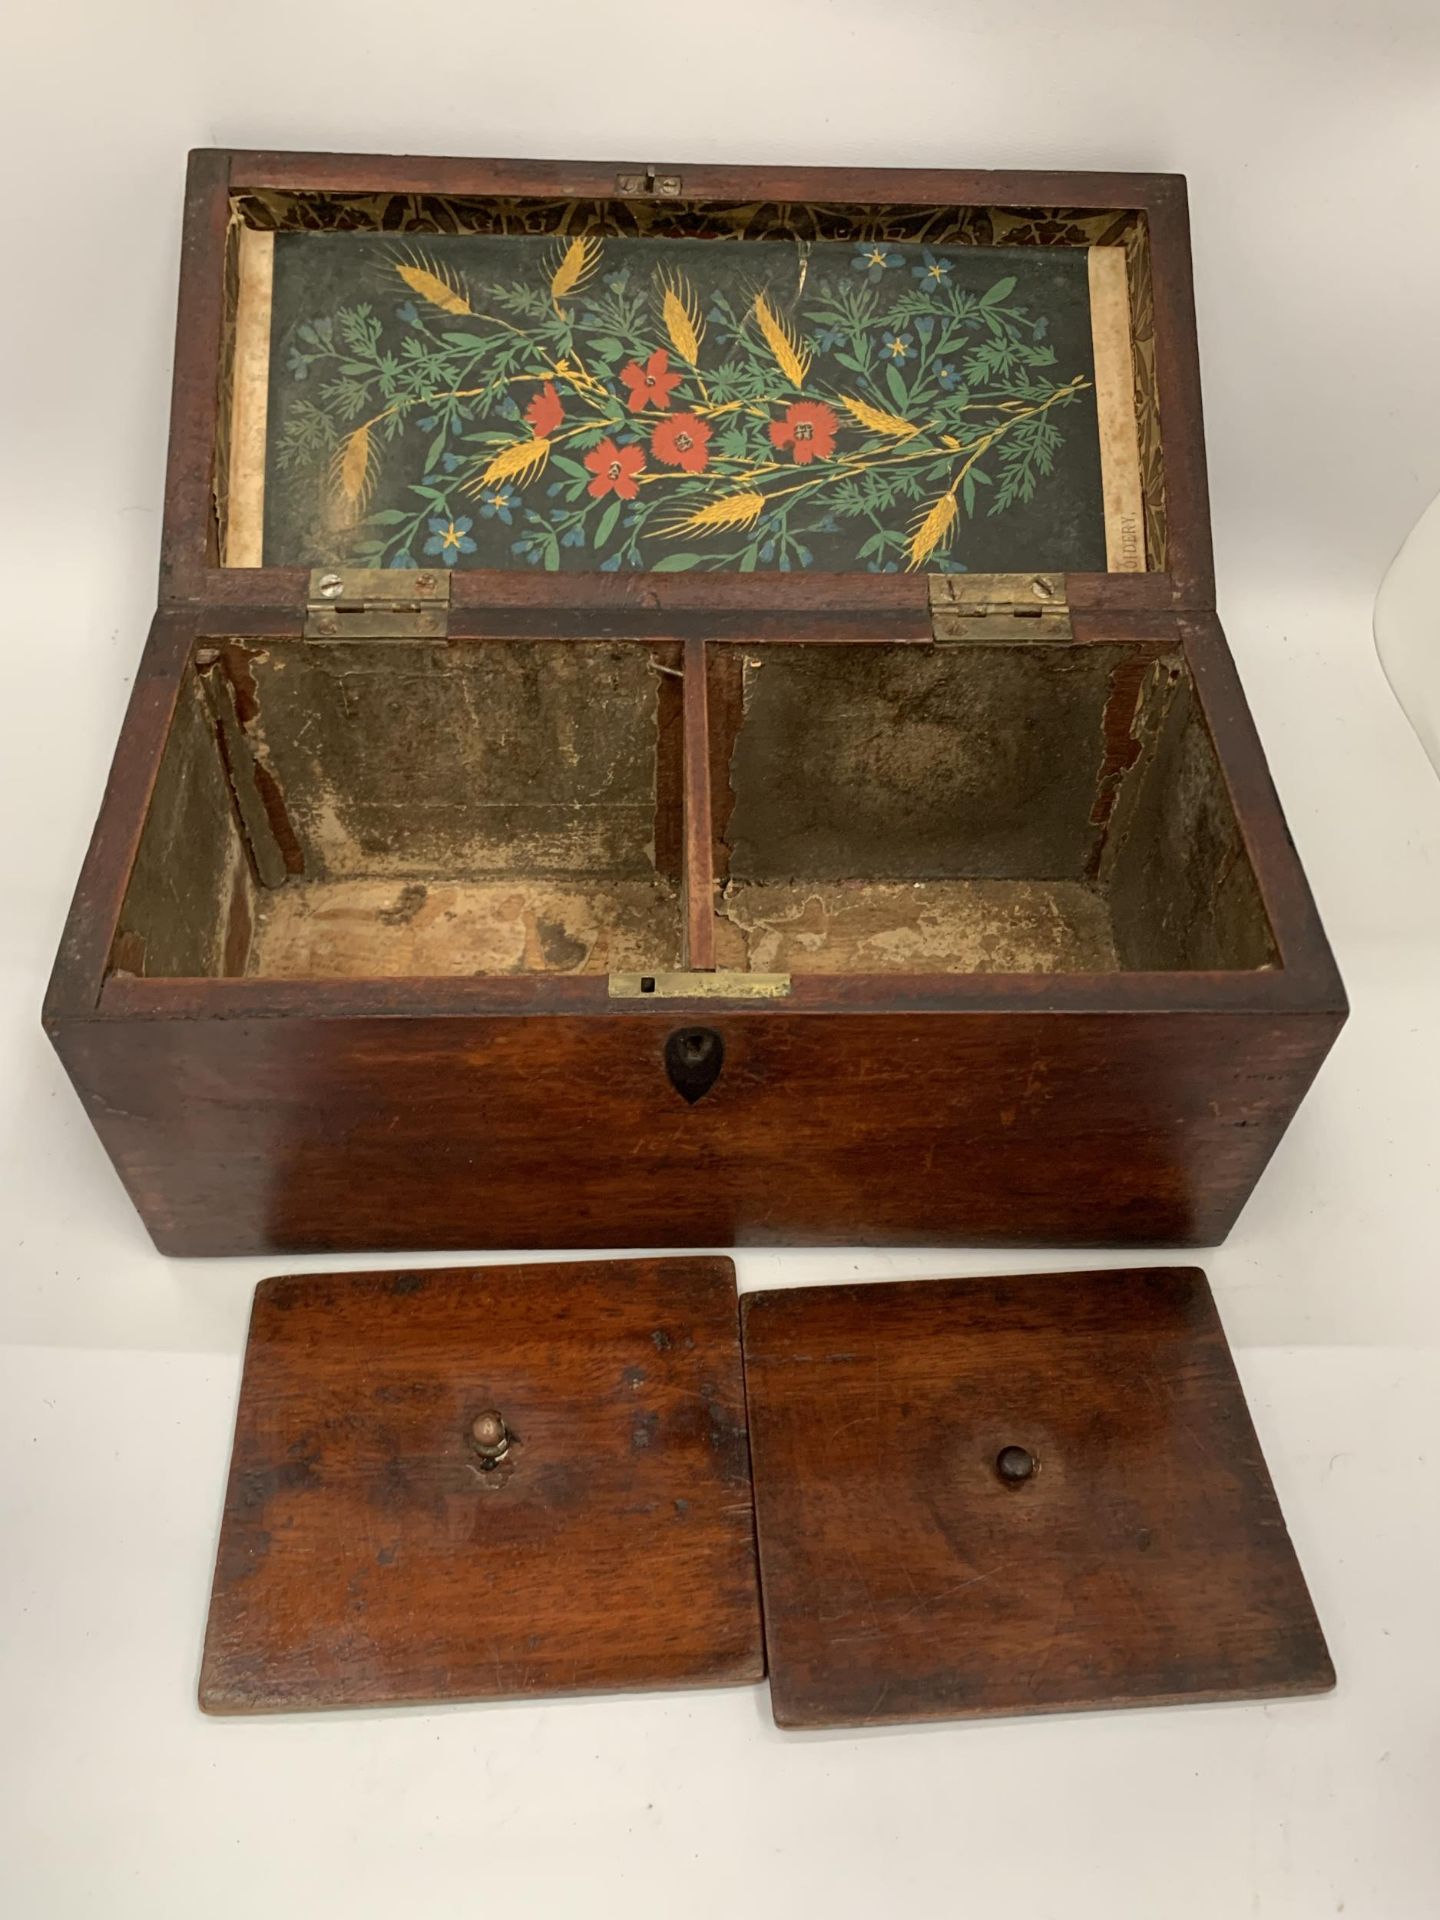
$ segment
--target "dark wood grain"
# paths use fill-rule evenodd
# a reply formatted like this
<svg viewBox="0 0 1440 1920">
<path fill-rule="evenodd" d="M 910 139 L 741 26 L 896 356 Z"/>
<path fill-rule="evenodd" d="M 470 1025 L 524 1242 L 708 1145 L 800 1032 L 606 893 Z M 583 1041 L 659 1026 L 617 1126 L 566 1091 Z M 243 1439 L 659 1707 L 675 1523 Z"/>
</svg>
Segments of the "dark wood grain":
<svg viewBox="0 0 1440 1920">
<path fill-rule="evenodd" d="M 763 1671 L 733 1267 L 724 1258 L 290 1277 L 264 1281 L 255 1295 L 200 1686 L 206 1711 L 236 1713 L 755 1681 Z M 499 1462 L 487 1464 L 470 1439 L 473 1420 L 489 1409 L 501 1413 L 511 1444 Z"/>
<path fill-rule="evenodd" d="M 1214 1244 L 1228 1231 L 1322 1060 L 1340 1021 L 1329 1014 L 804 1013 L 773 1003 L 678 1002 L 667 1008 L 565 1014 L 222 1017 L 128 1015 L 62 1023 L 56 1040 L 89 1114 L 159 1247 L 172 1254 L 422 1247 L 544 1248 L 807 1243 L 1098 1245 Z M 663 1066 L 666 1037 L 699 1018 L 724 1041 L 725 1069 L 693 1107 L 671 1087 Z"/>
<path fill-rule="evenodd" d="M 800 1728 L 1304 1693 L 1331 1687 L 1335 1676 L 1203 1274 L 1192 1268 L 806 1289 L 745 1295 L 742 1325 L 768 1658 L 776 1722 Z M 1010 1446 L 1026 1451 L 1036 1468 L 1025 1480 L 1005 1480 L 996 1462 Z"/>
<path fill-rule="evenodd" d="M 198 583 L 207 577 L 226 577 L 219 565 L 213 494 L 215 452 L 219 419 L 221 350 L 226 323 L 224 266 L 229 213 L 229 155 L 221 150 L 193 150 L 187 174 L 173 373 L 169 448 L 163 514 L 159 591 L 161 605 L 192 596 Z M 228 577 L 252 583 L 248 598 L 258 601 L 250 569 Z"/>
</svg>

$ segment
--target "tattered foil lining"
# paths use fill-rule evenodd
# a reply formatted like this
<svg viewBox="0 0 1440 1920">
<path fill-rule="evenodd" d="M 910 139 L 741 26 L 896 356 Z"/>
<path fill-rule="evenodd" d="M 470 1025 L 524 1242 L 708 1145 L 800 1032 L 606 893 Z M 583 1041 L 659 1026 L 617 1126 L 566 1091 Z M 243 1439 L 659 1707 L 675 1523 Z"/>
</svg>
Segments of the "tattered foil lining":
<svg viewBox="0 0 1440 1920">
<path fill-rule="evenodd" d="M 958 207 L 870 206 L 786 202 L 701 203 L 645 198 L 623 199 L 465 198 L 432 194 L 291 192 L 251 188 L 233 199 L 225 266 L 227 323 L 223 344 L 213 488 L 217 530 L 225 526 L 238 269 L 237 229 L 242 225 L 274 231 L 375 231 L 387 233 L 577 233 L 666 238 L 900 241 L 938 245 L 1082 247 L 1122 244 L 1126 251 L 1131 309 L 1136 410 L 1145 519 L 1146 570 L 1164 572 L 1167 556 L 1164 465 L 1155 364 L 1153 290 L 1147 222 L 1142 212 Z"/>
</svg>

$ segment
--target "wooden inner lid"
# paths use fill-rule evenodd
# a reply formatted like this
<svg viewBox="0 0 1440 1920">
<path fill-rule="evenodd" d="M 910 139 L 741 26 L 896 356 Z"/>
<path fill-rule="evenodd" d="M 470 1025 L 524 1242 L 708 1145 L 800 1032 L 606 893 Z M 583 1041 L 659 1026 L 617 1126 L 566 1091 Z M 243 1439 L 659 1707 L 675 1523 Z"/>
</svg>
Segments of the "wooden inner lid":
<svg viewBox="0 0 1440 1920">
<path fill-rule="evenodd" d="M 1311 1692 L 1333 1685 L 1333 1668 L 1252 1426 L 1204 1274 L 1191 1268 L 804 1289 L 744 1295 L 743 1334 L 768 1657 L 776 1721 L 795 1728 Z"/>
<path fill-rule="evenodd" d="M 733 1268 L 727 1259 L 676 1259 L 279 1278 L 261 1284 L 254 1303 L 201 1679 L 201 1706 L 220 1714 L 758 1680 L 763 1671 Z"/>
</svg>

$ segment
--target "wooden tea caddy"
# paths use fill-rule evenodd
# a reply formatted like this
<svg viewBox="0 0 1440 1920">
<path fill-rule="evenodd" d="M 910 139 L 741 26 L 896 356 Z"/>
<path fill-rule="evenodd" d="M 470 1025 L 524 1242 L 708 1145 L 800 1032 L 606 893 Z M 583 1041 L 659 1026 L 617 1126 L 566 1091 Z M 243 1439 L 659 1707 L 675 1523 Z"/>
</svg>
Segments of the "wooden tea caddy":
<svg viewBox="0 0 1440 1920">
<path fill-rule="evenodd" d="M 163 1252 L 833 1242 L 1210 1244 L 1227 1234 L 1345 1018 L 1345 999 L 1215 612 L 1184 182 L 1176 176 L 602 165 L 199 151 L 189 166 L 159 604 L 46 1000 L 45 1025 L 146 1226 Z M 584 329 L 580 301 L 629 318 L 627 338 Z"/>
</svg>

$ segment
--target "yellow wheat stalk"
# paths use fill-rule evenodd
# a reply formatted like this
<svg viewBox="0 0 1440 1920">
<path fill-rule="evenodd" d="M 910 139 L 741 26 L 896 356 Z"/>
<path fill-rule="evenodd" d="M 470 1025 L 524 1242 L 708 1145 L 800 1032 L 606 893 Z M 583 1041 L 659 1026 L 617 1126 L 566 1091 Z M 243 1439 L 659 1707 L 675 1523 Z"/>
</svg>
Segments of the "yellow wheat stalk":
<svg viewBox="0 0 1440 1920">
<path fill-rule="evenodd" d="M 859 424 L 873 432 L 896 438 L 909 438 L 919 431 L 918 426 L 900 416 L 884 411 L 856 398 L 841 396 L 841 403 Z"/>
<path fill-rule="evenodd" d="M 811 362 L 811 356 L 791 327 L 771 307 L 765 295 L 761 293 L 755 298 L 754 313 L 761 332 L 785 377 L 795 387 L 802 387 Z"/>
<path fill-rule="evenodd" d="M 397 263 L 396 270 L 406 285 L 419 297 L 442 311 L 454 315 L 470 315 L 472 309 L 457 280 L 436 262 L 417 261 L 413 263 Z"/>
<path fill-rule="evenodd" d="M 342 498 L 353 507 L 362 508 L 369 496 L 373 474 L 373 446 L 370 424 L 366 423 L 355 430 L 342 442 L 336 453 L 334 464 L 335 483 Z"/>
<path fill-rule="evenodd" d="M 952 492 L 947 492 L 937 500 L 915 529 L 910 542 L 907 570 L 916 570 L 939 548 L 948 544 L 958 515 L 957 500 Z"/>
<path fill-rule="evenodd" d="M 677 275 L 664 288 L 662 304 L 662 318 L 677 355 L 692 366 L 698 365 L 699 351 L 704 329 L 698 302 L 692 290 L 682 276 Z"/>
<path fill-rule="evenodd" d="M 674 523 L 665 530 L 671 536 L 691 532 L 705 532 L 728 528 L 750 528 L 757 521 L 765 503 L 765 495 L 759 491 L 744 491 L 715 499 L 688 516 Z"/>
<path fill-rule="evenodd" d="M 557 304 L 566 296 L 577 291 L 591 277 L 598 266 L 602 250 L 602 242 L 592 237 L 577 237 L 568 244 L 552 275 L 550 289 L 552 301 Z"/>
<path fill-rule="evenodd" d="M 490 460 L 481 473 L 466 483 L 462 490 L 473 496 L 478 495 L 484 488 L 507 479 L 522 487 L 542 471 L 549 456 L 551 440 L 539 437 L 514 442 L 503 448 Z"/>
</svg>

